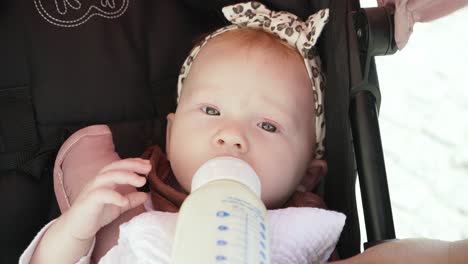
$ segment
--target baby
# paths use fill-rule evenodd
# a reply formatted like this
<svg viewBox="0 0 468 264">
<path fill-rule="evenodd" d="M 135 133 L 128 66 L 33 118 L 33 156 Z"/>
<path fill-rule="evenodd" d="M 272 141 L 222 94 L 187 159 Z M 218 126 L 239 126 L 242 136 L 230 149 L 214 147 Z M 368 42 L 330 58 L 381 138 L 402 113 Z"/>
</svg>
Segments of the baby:
<svg viewBox="0 0 468 264">
<path fill-rule="evenodd" d="M 168 115 L 166 150 L 174 175 L 184 191 L 190 192 L 191 179 L 197 169 L 207 160 L 220 156 L 232 156 L 248 162 L 258 174 L 262 185 L 261 197 L 268 209 L 281 208 L 296 191 L 311 191 L 327 171 L 326 162 L 322 159 L 324 151 L 323 142 L 325 134 L 323 103 L 324 81 L 314 45 L 328 18 L 328 10 L 323 10 L 303 22 L 293 15 L 285 12 L 273 12 L 257 2 L 252 2 L 223 8 L 224 15 L 234 24 L 215 31 L 194 48 L 181 69 L 178 87 L 178 104 L 176 112 Z M 134 189 L 145 185 L 145 178 L 137 174 L 148 174 L 152 167 L 147 160 L 133 158 L 117 161 L 106 166 L 71 199 L 72 206 L 49 226 L 32 255 L 31 263 L 74 263 L 92 250 L 96 233 L 105 226 L 122 216 L 125 212 L 135 210 L 142 212 L 142 205 L 149 196 Z"/>
</svg>

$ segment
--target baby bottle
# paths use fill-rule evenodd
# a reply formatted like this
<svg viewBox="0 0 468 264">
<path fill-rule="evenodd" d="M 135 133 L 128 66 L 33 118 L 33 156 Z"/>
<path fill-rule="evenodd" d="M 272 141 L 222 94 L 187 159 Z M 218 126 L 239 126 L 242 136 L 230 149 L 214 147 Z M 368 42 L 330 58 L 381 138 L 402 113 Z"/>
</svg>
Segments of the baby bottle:
<svg viewBox="0 0 468 264">
<path fill-rule="evenodd" d="M 228 157 L 220 157 L 208 161 L 199 168 L 192 179 L 191 193 L 181 206 L 176 226 L 175 238 L 172 251 L 173 264 L 204 263 L 253 263 L 257 264 L 270 262 L 268 227 L 266 216 L 266 208 L 260 198 L 261 191 L 259 178 L 249 164 L 239 159 Z"/>
</svg>

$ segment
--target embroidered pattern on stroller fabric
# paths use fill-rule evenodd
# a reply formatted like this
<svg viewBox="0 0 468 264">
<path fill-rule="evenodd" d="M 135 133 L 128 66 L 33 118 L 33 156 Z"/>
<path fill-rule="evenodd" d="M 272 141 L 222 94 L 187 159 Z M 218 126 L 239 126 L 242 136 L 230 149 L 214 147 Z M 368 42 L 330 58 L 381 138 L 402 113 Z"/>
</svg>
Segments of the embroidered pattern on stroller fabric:
<svg viewBox="0 0 468 264">
<path fill-rule="evenodd" d="M 95 16 L 110 19 L 114 19 L 119 17 L 125 13 L 128 8 L 130 0 L 90 0 L 86 1 L 82 0 L 34 0 L 34 4 L 39 14 L 48 22 L 56 26 L 68 28 L 80 26 L 88 21 Z"/>
</svg>

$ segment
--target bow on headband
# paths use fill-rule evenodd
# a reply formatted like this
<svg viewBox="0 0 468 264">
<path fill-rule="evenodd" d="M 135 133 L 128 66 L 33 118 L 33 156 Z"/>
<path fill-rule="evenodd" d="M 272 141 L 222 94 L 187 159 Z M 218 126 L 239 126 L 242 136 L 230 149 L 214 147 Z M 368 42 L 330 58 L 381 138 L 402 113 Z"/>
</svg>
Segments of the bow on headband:
<svg viewBox="0 0 468 264">
<path fill-rule="evenodd" d="M 276 35 L 297 49 L 303 57 L 307 57 L 310 49 L 315 45 L 316 41 L 327 21 L 328 17 L 328 9 L 324 9 L 315 14 L 311 15 L 305 22 L 301 21 L 298 17 L 290 13 L 283 11 L 276 12 L 270 10 L 262 4 L 257 2 L 246 3 L 224 7 L 222 11 L 224 15 L 231 23 L 242 26 L 257 28 L 261 28 Z"/>
<path fill-rule="evenodd" d="M 323 157 L 324 152 L 325 124 L 323 104 L 323 100 L 325 85 L 325 78 L 321 70 L 321 63 L 314 46 L 321 32 L 328 20 L 329 14 L 328 9 L 324 9 L 310 16 L 305 22 L 293 14 L 283 11 L 278 12 L 270 10 L 265 6 L 258 2 L 247 2 L 224 7 L 222 11 L 225 17 L 233 24 L 219 29 L 207 36 L 203 41 L 193 48 L 190 54 L 182 66 L 178 80 L 178 101 L 183 87 L 183 83 L 188 74 L 193 61 L 203 46 L 211 39 L 225 32 L 238 29 L 244 27 L 258 28 L 275 35 L 296 49 L 303 58 L 310 79 L 311 79 L 314 97 L 316 119 L 315 123 L 316 143 L 315 158 L 319 159 Z"/>
</svg>

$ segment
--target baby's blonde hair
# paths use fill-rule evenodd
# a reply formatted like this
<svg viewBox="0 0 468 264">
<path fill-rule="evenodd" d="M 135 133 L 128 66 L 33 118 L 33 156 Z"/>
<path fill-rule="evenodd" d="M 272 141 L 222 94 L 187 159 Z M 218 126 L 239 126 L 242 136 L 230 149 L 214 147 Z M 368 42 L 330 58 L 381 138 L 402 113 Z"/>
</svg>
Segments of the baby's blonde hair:
<svg viewBox="0 0 468 264">
<path fill-rule="evenodd" d="M 213 38 L 215 40 L 218 42 L 222 42 L 226 41 L 239 43 L 241 46 L 239 47 L 252 48 L 262 48 L 269 49 L 276 54 L 279 55 L 285 59 L 288 59 L 292 57 L 296 58 L 302 62 L 303 58 L 296 48 L 292 46 L 275 34 L 271 33 L 259 28 L 243 27 L 237 29 L 225 32 Z"/>
</svg>

